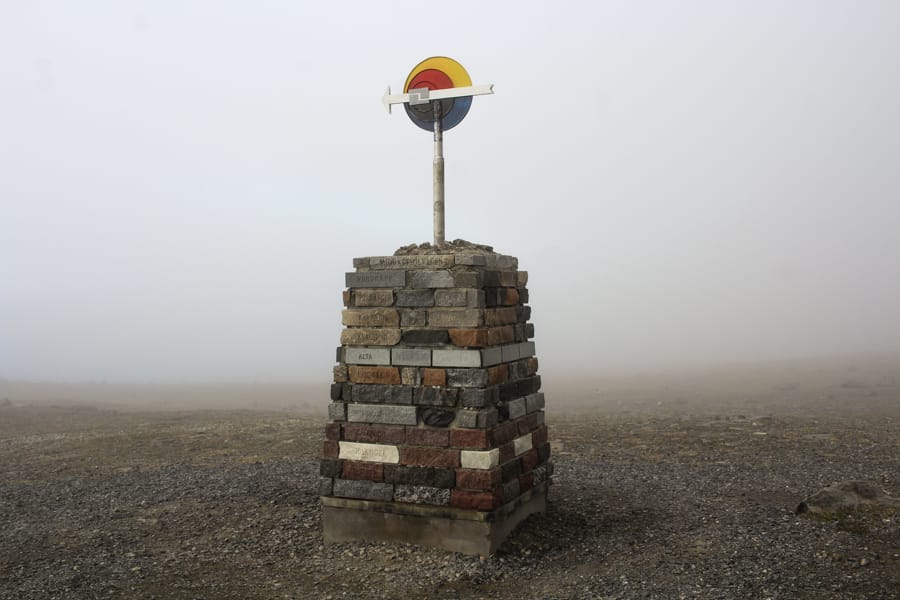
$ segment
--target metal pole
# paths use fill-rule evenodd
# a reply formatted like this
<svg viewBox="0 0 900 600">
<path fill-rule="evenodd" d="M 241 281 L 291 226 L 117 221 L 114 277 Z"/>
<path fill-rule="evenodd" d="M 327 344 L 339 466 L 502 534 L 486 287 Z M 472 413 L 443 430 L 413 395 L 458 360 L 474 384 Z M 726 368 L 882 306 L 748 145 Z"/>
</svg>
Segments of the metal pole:
<svg viewBox="0 0 900 600">
<path fill-rule="evenodd" d="M 445 240 L 444 227 L 445 223 L 444 194 L 444 168 L 441 107 L 441 101 L 433 101 L 434 113 L 434 150 L 433 173 L 433 208 L 434 246 L 443 247 Z"/>
</svg>

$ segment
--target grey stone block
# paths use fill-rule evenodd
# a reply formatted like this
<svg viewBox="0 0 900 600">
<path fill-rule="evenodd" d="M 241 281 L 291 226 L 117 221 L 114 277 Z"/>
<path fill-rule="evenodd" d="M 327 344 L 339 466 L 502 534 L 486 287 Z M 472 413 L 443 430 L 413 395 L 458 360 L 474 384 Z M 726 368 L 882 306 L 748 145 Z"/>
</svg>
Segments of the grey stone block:
<svg viewBox="0 0 900 600">
<path fill-rule="evenodd" d="M 502 355 L 502 350 L 500 346 L 496 346 L 492 347 L 481 349 L 482 359 L 482 366 L 493 366 L 503 362 Z"/>
<path fill-rule="evenodd" d="M 328 496 L 332 495 L 333 489 L 333 479 L 329 477 L 320 477 L 319 479 L 318 492 L 320 496 Z"/>
<path fill-rule="evenodd" d="M 389 365 L 391 357 L 391 350 L 386 348 L 345 347 L 344 350 L 344 358 L 343 362 L 347 364 L 372 365 Z"/>
<path fill-rule="evenodd" d="M 339 345 L 336 349 L 335 362 L 340 364 L 343 360 L 343 353 L 342 355 L 343 347 Z"/>
<path fill-rule="evenodd" d="M 508 403 L 508 418 L 511 420 L 519 418 L 527 414 L 526 403 L 525 397 L 512 400 Z"/>
<path fill-rule="evenodd" d="M 467 305 L 469 292 L 475 290 L 469 290 L 462 288 L 450 288 L 448 289 L 439 289 L 435 291 L 435 306 L 442 307 L 466 307 Z"/>
<path fill-rule="evenodd" d="M 331 403 L 328 407 L 328 416 L 329 420 L 334 421 L 346 421 L 346 404 L 342 403 Z"/>
<path fill-rule="evenodd" d="M 402 406 L 371 404 L 350 404 L 347 408 L 347 417 L 348 421 L 353 422 L 406 425 L 417 425 L 417 409 L 413 406 Z"/>
<path fill-rule="evenodd" d="M 399 307 L 429 307 L 434 306 L 434 289 L 417 289 L 415 290 L 398 290 L 395 304 Z"/>
<path fill-rule="evenodd" d="M 454 255 L 404 255 L 402 256 L 381 256 L 369 258 L 369 266 L 373 269 L 417 269 L 428 268 L 432 269 L 452 267 L 455 263 Z"/>
<path fill-rule="evenodd" d="M 531 306 L 520 306 L 522 305 L 516 307 L 517 317 L 517 321 L 523 323 L 528 321 L 531 317 Z"/>
<path fill-rule="evenodd" d="M 509 344 L 507 345 L 501 346 L 502 362 L 511 362 L 520 359 L 519 348 L 519 344 Z"/>
<path fill-rule="evenodd" d="M 481 326 L 484 322 L 484 316 L 483 311 L 477 309 L 459 308 L 437 308 L 428 311 L 428 323 L 430 327 L 453 328 L 465 328 Z"/>
<path fill-rule="evenodd" d="M 534 337 L 535 333 L 534 324 L 532 323 L 525 323 L 523 327 L 524 336 L 526 340 Z"/>
<path fill-rule="evenodd" d="M 409 274 L 409 286 L 416 289 L 427 288 L 450 288 L 454 287 L 454 279 L 450 271 L 443 270 L 437 271 L 411 271 Z"/>
<path fill-rule="evenodd" d="M 536 413 L 537 426 L 540 427 L 544 425 L 545 425 L 545 412 L 541 411 L 540 411 Z"/>
<path fill-rule="evenodd" d="M 518 360 L 513 362 L 508 363 L 509 379 L 521 379 L 529 377 L 527 360 Z"/>
<path fill-rule="evenodd" d="M 465 266 L 484 266 L 486 263 L 485 256 L 480 254 L 457 254 L 455 257 L 455 264 Z"/>
<path fill-rule="evenodd" d="M 483 277 L 481 272 L 471 271 L 457 271 L 452 273 L 454 283 L 453 287 L 466 288 L 472 288 L 479 289 L 483 287 Z"/>
<path fill-rule="evenodd" d="M 496 408 L 480 409 L 466 409 L 458 411 L 455 426 L 462 428 L 477 429 L 487 429 L 496 426 L 498 421 L 498 414 Z"/>
<path fill-rule="evenodd" d="M 495 408 L 491 408 L 479 411 L 479 415 L 478 428 L 487 429 L 495 427 L 499 423 L 498 410 Z"/>
<path fill-rule="evenodd" d="M 406 271 L 399 270 L 397 271 L 384 271 L 350 272 L 345 274 L 345 283 L 347 288 L 385 288 L 404 287 L 406 284 Z"/>
<path fill-rule="evenodd" d="M 411 405 L 412 402 L 411 387 L 400 385 L 365 384 L 350 384 L 350 390 L 349 399 L 356 403 Z"/>
<path fill-rule="evenodd" d="M 449 343 L 449 335 L 447 329 L 407 329 L 402 332 L 401 337 L 401 341 L 406 344 L 415 345 L 428 345 L 432 346 L 443 345 Z"/>
<path fill-rule="evenodd" d="M 353 267 L 356 269 L 365 269 L 369 268 L 370 264 L 370 257 L 361 257 L 357 258 L 353 258 Z"/>
<path fill-rule="evenodd" d="M 485 264 L 486 268 L 504 270 L 516 270 L 518 267 L 518 259 L 512 256 L 497 254 L 485 255 L 486 260 Z"/>
<path fill-rule="evenodd" d="M 422 409 L 422 420 L 426 425 L 436 427 L 447 427 L 452 423 L 455 417 L 456 413 L 454 410 L 439 408 L 430 407 Z"/>
<path fill-rule="evenodd" d="M 535 343 L 530 341 L 518 344 L 518 350 L 520 358 L 530 357 L 535 355 Z"/>
<path fill-rule="evenodd" d="M 427 312 L 423 310 L 401 310 L 400 315 L 400 323 L 401 327 L 424 327 L 427 323 Z"/>
<path fill-rule="evenodd" d="M 516 286 L 519 288 L 523 288 L 527 285 L 528 281 L 528 271 L 518 271 L 516 275 Z"/>
<path fill-rule="evenodd" d="M 460 390 L 460 404 L 466 408 L 479 408 L 490 407 L 496 404 L 499 400 L 499 388 L 497 385 L 484 388 L 464 388 Z"/>
<path fill-rule="evenodd" d="M 378 501 L 391 501 L 393 497 L 394 487 L 392 484 L 359 480 L 334 479 L 332 495 L 340 497 Z"/>
<path fill-rule="evenodd" d="M 413 404 L 418 405 L 445 407 L 456 407 L 460 389 L 431 386 L 420 386 L 412 388 L 412 400 Z"/>
<path fill-rule="evenodd" d="M 486 302 L 484 290 L 476 289 L 470 289 L 467 293 L 467 301 L 466 306 L 470 308 L 483 308 L 486 306 Z"/>
<path fill-rule="evenodd" d="M 341 470 L 341 461 L 337 459 L 324 458 L 320 460 L 320 476 L 331 478 L 340 476 Z"/>
<path fill-rule="evenodd" d="M 528 414 L 542 410 L 545 406 L 544 392 L 536 392 L 525 397 L 526 403 L 526 409 Z"/>
<path fill-rule="evenodd" d="M 396 484 L 394 490 L 394 501 L 399 502 L 407 502 L 421 504 L 426 504 L 444 506 L 449 505 L 451 493 L 449 489 L 428 486 L 401 484 Z"/>
<path fill-rule="evenodd" d="M 503 501 L 508 502 L 516 498 L 520 495 L 520 484 L 518 478 L 505 482 L 503 485 Z"/>
<path fill-rule="evenodd" d="M 500 385 L 500 400 L 506 402 L 515 398 L 525 396 L 540 391 L 541 379 L 538 375 L 524 379 L 508 382 Z"/>
<path fill-rule="evenodd" d="M 436 367 L 482 367 L 482 356 L 480 350 L 444 349 L 435 349 L 432 354 L 432 364 Z"/>
<path fill-rule="evenodd" d="M 337 401 L 341 400 L 343 387 L 343 384 L 339 383 L 332 383 L 330 390 L 330 399 L 333 401 Z"/>
<path fill-rule="evenodd" d="M 390 359 L 392 365 L 415 366 L 431 366 L 432 362 L 432 350 L 419 348 L 392 348 Z"/>
<path fill-rule="evenodd" d="M 522 287 L 518 288 L 519 292 L 519 302 L 522 304 L 527 304 L 529 300 L 529 292 L 527 288 Z"/>
<path fill-rule="evenodd" d="M 450 387 L 467 387 L 482 388 L 487 386 L 488 380 L 488 373 L 487 369 L 464 368 L 446 368 L 447 376 L 447 385 Z"/>
<path fill-rule="evenodd" d="M 391 483 L 409 485 L 417 485 L 444 488 L 453 488 L 455 484 L 455 471 L 452 469 L 395 465 L 384 465 L 384 477 L 386 482 Z"/>
</svg>

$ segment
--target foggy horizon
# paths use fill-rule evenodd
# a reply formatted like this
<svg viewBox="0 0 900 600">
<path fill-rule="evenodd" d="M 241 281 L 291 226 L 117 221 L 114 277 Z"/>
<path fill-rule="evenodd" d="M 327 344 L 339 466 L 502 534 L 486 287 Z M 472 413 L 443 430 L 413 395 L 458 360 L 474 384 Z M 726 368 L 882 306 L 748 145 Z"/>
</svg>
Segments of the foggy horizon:
<svg viewBox="0 0 900 600">
<path fill-rule="evenodd" d="M 900 3 L 796 2 L 553 4 L 462 3 L 430 29 L 429 11 L 416 4 L 329 6 L 266 2 L 251 9 L 204 1 L 192 5 L 99 2 L 88 7 L 51 3 L 0 7 L 0 380 L 136 383 L 327 383 L 340 340 L 343 279 L 354 257 L 392 254 L 399 246 L 431 240 L 431 136 L 412 125 L 401 109 L 388 116 L 380 102 L 386 86 L 399 90 L 411 68 L 428 56 L 447 55 L 461 62 L 476 84 L 494 83 L 495 95 L 475 98 L 466 120 L 445 135 L 448 240 L 463 238 L 515 256 L 527 272 L 540 374 L 650 372 L 821 357 L 900 356 Z"/>
</svg>

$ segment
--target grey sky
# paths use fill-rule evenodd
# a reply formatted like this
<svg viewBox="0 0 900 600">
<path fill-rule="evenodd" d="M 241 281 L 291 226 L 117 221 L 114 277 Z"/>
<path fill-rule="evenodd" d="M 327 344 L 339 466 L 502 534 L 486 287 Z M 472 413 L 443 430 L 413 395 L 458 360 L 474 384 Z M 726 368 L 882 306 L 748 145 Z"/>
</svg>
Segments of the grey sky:
<svg viewBox="0 0 900 600">
<path fill-rule="evenodd" d="M 542 370 L 584 369 L 586 373 L 836 353 L 900 351 L 900 3 L 892 1 L 540 2 L 375 3 L 211 2 L 7 2 L 0 6 L 0 378 L 151 381 L 328 379 L 339 334 L 343 274 L 354 256 L 389 254 L 401 245 L 431 239 L 431 138 L 398 111 L 388 117 L 379 100 L 388 83 L 397 90 L 414 64 L 431 55 L 451 55 L 467 68 L 475 83 L 495 83 L 495 96 L 476 98 L 465 122 L 447 134 L 447 239 L 462 237 L 517 256 L 531 275 L 531 301 Z"/>
</svg>

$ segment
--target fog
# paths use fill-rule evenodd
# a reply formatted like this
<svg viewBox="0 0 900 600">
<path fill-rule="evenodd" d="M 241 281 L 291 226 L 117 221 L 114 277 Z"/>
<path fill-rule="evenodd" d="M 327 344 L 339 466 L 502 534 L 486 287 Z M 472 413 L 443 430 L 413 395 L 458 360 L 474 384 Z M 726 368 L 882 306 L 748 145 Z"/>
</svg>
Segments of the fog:
<svg viewBox="0 0 900 600">
<path fill-rule="evenodd" d="M 412 125 L 402 111 L 386 114 L 380 100 L 387 85 L 399 90 L 413 65 L 431 55 L 448 55 L 462 62 L 476 84 L 495 83 L 495 95 L 476 98 L 464 123 L 446 134 L 447 239 L 464 238 L 516 256 L 530 275 L 529 290 L 542 373 L 603 374 L 815 356 L 900 353 L 900 3 L 889 1 L 622 2 L 383 3 L 63 2 L 4 3 L 0 8 L 0 378 L 55 381 L 186 382 L 272 382 L 329 380 L 339 334 L 343 276 L 356 256 L 391 254 L 400 245 L 431 240 L 431 136 Z"/>
</svg>

